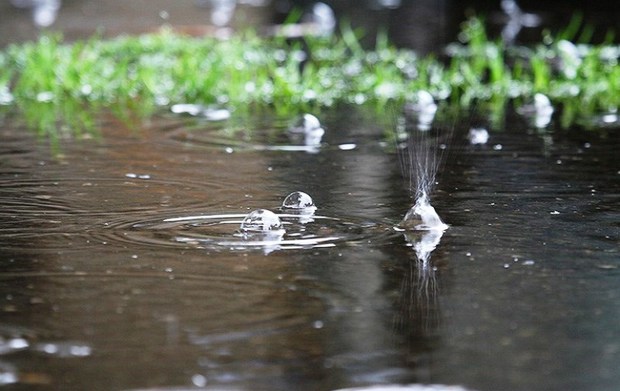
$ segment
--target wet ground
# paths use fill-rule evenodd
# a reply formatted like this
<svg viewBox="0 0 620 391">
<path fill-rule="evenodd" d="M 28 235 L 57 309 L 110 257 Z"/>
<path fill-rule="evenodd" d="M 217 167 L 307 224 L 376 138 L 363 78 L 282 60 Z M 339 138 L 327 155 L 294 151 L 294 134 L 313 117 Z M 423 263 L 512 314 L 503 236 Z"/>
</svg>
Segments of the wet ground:
<svg viewBox="0 0 620 391">
<path fill-rule="evenodd" d="M 447 133 L 451 139 L 433 198 L 434 206 L 449 225 L 425 266 L 416 257 L 415 245 L 424 238 L 419 234 L 406 235 L 393 229 L 412 203 L 395 154 L 383 135 L 384 129 L 367 114 L 353 111 L 322 115 L 327 132 L 318 150 L 296 150 L 294 140 L 273 134 L 286 123 L 268 120 L 234 124 L 232 133 L 224 124 L 165 114 L 133 130 L 107 116 L 101 116 L 102 133 L 89 139 L 62 140 L 55 150 L 24 127 L 19 118 L 5 117 L 1 130 L 0 163 L 0 343 L 0 379 L 8 389 L 69 389 L 118 390 L 207 386 L 216 389 L 322 390 L 390 383 L 451 384 L 478 390 L 614 390 L 620 382 L 618 220 L 620 165 L 616 156 L 620 143 L 617 130 L 577 130 L 538 134 L 518 117 L 509 131 L 492 131 L 487 146 L 467 145 L 468 121 L 459 121 Z M 297 189 L 311 194 L 318 208 L 311 218 L 282 217 L 286 233 L 281 243 L 256 245 L 236 234 L 242 216 L 262 207 L 278 212 L 284 196 Z"/>
</svg>

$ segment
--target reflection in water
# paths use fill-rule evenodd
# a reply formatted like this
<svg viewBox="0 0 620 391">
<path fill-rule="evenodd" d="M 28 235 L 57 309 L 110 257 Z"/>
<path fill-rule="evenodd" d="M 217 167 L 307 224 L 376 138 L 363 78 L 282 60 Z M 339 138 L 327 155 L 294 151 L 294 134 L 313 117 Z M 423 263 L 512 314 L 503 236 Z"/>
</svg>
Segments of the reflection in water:
<svg viewBox="0 0 620 391">
<path fill-rule="evenodd" d="M 467 391 L 467 389 L 463 387 L 459 386 L 454 386 L 435 384 L 424 385 L 422 384 L 400 385 L 382 385 L 363 387 L 359 387 L 340 389 L 333 391 Z"/>
<path fill-rule="evenodd" d="M 513 44 L 517 36 L 523 27 L 538 27 L 541 23 L 541 17 L 535 14 L 527 13 L 520 8 L 515 0 L 501 0 L 501 6 L 508 19 L 502 31 L 502 39 L 508 44 Z"/>
<path fill-rule="evenodd" d="M 32 17 L 34 24 L 38 27 L 42 28 L 51 26 L 56 20 L 58 12 L 61 6 L 61 0 L 11 0 L 11 4 L 20 8 L 32 8 Z"/>
</svg>

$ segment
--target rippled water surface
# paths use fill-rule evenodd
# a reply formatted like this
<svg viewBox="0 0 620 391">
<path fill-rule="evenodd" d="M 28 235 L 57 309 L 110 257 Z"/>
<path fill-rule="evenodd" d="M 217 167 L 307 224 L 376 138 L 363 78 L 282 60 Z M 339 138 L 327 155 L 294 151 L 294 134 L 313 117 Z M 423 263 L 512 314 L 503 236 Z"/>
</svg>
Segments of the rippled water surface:
<svg viewBox="0 0 620 391">
<path fill-rule="evenodd" d="M 230 121 L 214 123 L 165 113 L 133 129 L 103 115 L 101 133 L 84 139 L 66 138 L 53 148 L 23 126 L 20 120 L 9 115 L 0 126 L 0 381 L 8 389 L 136 390 L 141 389 L 324 390 L 385 384 L 455 384 L 474 390 L 614 390 L 620 383 L 620 263 L 620 173 L 618 129 L 536 132 L 520 119 L 511 120 L 509 130 L 491 132 L 487 145 L 467 145 L 468 121 L 455 121 L 432 198 L 435 208 L 450 228 L 434 237 L 394 229 L 412 203 L 394 151 L 384 134 L 384 126 L 367 114 L 350 111 L 322 115 L 325 137 L 310 146 L 283 131 L 289 122 L 265 119 L 249 123 Z M 245 214 L 262 207 L 280 215 L 284 230 L 282 238 L 247 237 L 238 231 Z M 310 216 L 292 214 L 280 208 L 285 195 L 300 190 L 311 195 L 318 209 Z M 437 245 L 424 265 L 415 253 L 426 239 Z"/>
</svg>

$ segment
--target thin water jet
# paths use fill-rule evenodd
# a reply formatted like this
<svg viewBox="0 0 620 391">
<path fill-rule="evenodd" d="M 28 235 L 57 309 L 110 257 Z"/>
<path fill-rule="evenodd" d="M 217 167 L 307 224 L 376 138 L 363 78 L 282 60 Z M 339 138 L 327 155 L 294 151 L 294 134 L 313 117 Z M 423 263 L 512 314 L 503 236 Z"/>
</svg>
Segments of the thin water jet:
<svg viewBox="0 0 620 391">
<path fill-rule="evenodd" d="M 415 203 L 408 211 L 398 226 L 398 229 L 407 230 L 436 230 L 442 232 L 449 227 L 441 219 L 435 209 L 431 204 L 430 196 L 436 184 L 436 176 L 447 145 L 439 142 L 440 135 L 431 129 L 432 122 L 425 123 L 425 126 L 421 127 L 417 116 L 412 119 L 417 127 L 407 132 L 407 125 L 404 118 L 399 122 L 396 133 L 406 140 L 399 147 L 399 159 L 402 173 L 409 182 L 408 189 Z M 449 137 L 452 131 L 447 131 Z"/>
</svg>

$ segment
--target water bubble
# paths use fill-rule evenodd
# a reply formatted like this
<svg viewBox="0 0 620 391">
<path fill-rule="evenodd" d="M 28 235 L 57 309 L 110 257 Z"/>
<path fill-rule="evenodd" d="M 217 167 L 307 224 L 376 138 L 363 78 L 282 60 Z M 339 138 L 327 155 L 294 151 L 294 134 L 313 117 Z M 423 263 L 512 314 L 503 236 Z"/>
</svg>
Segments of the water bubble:
<svg viewBox="0 0 620 391">
<path fill-rule="evenodd" d="M 231 115 L 231 113 L 229 110 L 220 108 L 211 108 L 213 107 L 204 109 L 202 113 L 206 120 L 211 121 L 224 121 L 230 119 Z"/>
<path fill-rule="evenodd" d="M 19 379 L 18 378 L 17 369 L 11 364 L 1 361 L 0 362 L 0 386 L 5 385 L 17 383 Z"/>
<path fill-rule="evenodd" d="M 471 145 L 479 145 L 486 144 L 488 141 L 489 137 L 489 133 L 486 129 L 482 128 L 472 128 L 469 130 L 468 137 Z"/>
<path fill-rule="evenodd" d="M 198 104 L 182 103 L 172 105 L 170 109 L 172 113 L 179 114 L 186 114 L 192 116 L 201 116 L 209 121 L 223 121 L 228 120 L 231 116 L 230 110 L 213 106 L 214 107 L 209 106 L 209 107 Z"/>
<path fill-rule="evenodd" d="M 410 112 L 416 117 L 418 122 L 417 126 L 419 130 L 429 130 L 434 119 L 437 110 L 437 106 L 432 95 L 427 90 L 421 90 L 416 93 L 414 102 L 406 105 L 405 109 Z"/>
<path fill-rule="evenodd" d="M 2 337 L 0 337 L 0 354 L 4 354 L 12 352 L 18 350 L 24 349 L 29 347 L 29 343 L 26 339 L 19 337 L 5 339 Z"/>
<path fill-rule="evenodd" d="M 203 108 L 201 105 L 195 104 L 173 104 L 170 109 L 172 113 L 179 114 L 187 114 L 192 116 L 196 116 L 202 112 Z"/>
<path fill-rule="evenodd" d="M 60 357 L 86 357 L 92 355 L 92 347 L 88 345 L 80 343 L 64 342 L 46 342 L 44 343 L 40 343 L 35 346 L 34 349 L 39 352 Z"/>
<path fill-rule="evenodd" d="M 339 150 L 346 151 L 354 150 L 357 146 L 355 143 L 346 143 L 342 144 L 339 144 L 338 147 Z"/>
<path fill-rule="evenodd" d="M 302 143 L 307 147 L 306 151 L 313 153 L 318 152 L 318 148 L 320 145 L 325 131 L 317 117 L 311 114 L 304 114 L 299 122 L 289 129 L 289 137 L 293 143 L 294 142 Z M 301 139 L 303 136 L 303 142 Z"/>
<path fill-rule="evenodd" d="M 282 206 L 283 208 L 299 210 L 306 210 L 304 211 L 312 210 L 312 212 L 317 209 L 315 205 L 311 197 L 311 196 L 306 193 L 300 191 L 296 191 L 289 194 L 284 200 Z"/>
<path fill-rule="evenodd" d="M 331 7 L 324 3 L 319 2 L 313 5 L 311 14 L 305 17 L 304 19 L 309 20 L 310 23 L 315 26 L 316 34 L 321 35 L 331 35 L 336 27 L 336 17 L 334 12 Z"/>
<path fill-rule="evenodd" d="M 274 213 L 268 210 L 262 209 L 258 209 L 249 213 L 242 222 L 240 227 L 241 231 L 250 233 L 255 232 L 266 232 L 279 230 L 283 227 L 280 218 Z"/>
<path fill-rule="evenodd" d="M 207 384 L 207 379 L 205 376 L 198 374 L 194 374 L 191 379 L 194 386 L 199 387 L 205 387 Z"/>
<path fill-rule="evenodd" d="M 536 128 L 542 129 L 546 127 L 550 124 L 554 110 L 550 100 L 547 96 L 541 93 L 536 93 L 533 98 L 533 102 L 517 108 L 518 113 L 530 119 Z"/>
<path fill-rule="evenodd" d="M 580 56 L 579 51 L 575 44 L 569 41 L 565 40 L 560 40 L 557 44 L 557 50 L 562 62 L 562 70 L 565 76 L 570 79 L 574 79 L 577 75 L 577 70 L 580 65 L 582 61 Z"/>
<path fill-rule="evenodd" d="M 321 126 L 320 122 L 317 117 L 311 114 L 304 114 L 303 117 L 303 121 L 302 123 L 303 127 L 303 131 L 306 132 L 321 128 Z"/>
</svg>

